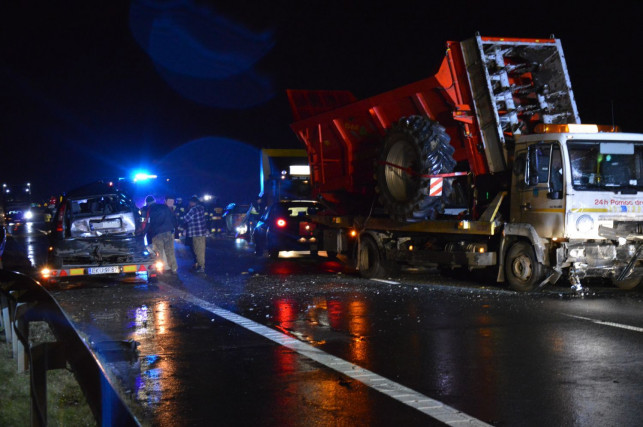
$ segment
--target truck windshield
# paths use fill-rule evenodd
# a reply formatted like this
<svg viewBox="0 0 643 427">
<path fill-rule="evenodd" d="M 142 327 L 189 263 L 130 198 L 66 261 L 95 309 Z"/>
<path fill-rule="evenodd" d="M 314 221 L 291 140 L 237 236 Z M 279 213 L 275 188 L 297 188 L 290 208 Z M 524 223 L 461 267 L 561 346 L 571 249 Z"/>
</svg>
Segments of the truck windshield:
<svg viewBox="0 0 643 427">
<path fill-rule="evenodd" d="M 568 145 L 571 167 L 573 189 L 583 191 L 592 191 L 600 190 L 625 193 L 635 193 L 643 190 L 643 142 L 629 142 L 570 141 Z"/>
</svg>

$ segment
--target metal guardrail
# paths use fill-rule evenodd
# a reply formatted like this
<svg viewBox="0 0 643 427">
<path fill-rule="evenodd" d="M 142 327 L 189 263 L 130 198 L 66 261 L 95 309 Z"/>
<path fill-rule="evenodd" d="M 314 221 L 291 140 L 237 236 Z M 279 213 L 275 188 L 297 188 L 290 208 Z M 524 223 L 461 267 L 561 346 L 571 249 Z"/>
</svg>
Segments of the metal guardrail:
<svg viewBox="0 0 643 427">
<path fill-rule="evenodd" d="M 65 368 L 69 365 L 85 396 L 98 425 L 137 426 L 141 425 L 118 394 L 99 361 L 78 334 L 72 323 L 52 296 L 33 279 L 25 275 L 0 269 L 0 306 L 2 313 L 0 324 L 4 327 L 7 343 L 11 343 L 14 357 L 18 363 L 18 369 L 22 371 L 28 369 L 30 373 L 31 419 L 31 426 L 44 426 L 48 425 L 47 414 L 47 394 L 46 374 L 48 370 Z M 56 342 L 29 343 L 29 322 L 42 321 L 47 323 L 56 338 Z"/>
</svg>

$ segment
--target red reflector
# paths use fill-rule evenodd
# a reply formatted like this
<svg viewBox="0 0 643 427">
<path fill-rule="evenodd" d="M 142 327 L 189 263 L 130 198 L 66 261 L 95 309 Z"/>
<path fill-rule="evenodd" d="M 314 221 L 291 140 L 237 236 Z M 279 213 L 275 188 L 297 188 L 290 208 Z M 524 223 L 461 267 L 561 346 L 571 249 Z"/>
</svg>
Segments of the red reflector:
<svg viewBox="0 0 643 427">
<path fill-rule="evenodd" d="M 302 235 L 311 235 L 315 229 L 316 224 L 312 223 L 306 222 L 301 222 L 299 225 L 299 234 Z"/>
<path fill-rule="evenodd" d="M 147 271 L 144 265 L 141 265 L 139 269 L 138 268 L 138 272 L 145 272 Z"/>
<path fill-rule="evenodd" d="M 66 270 L 61 270 L 59 276 L 59 277 L 63 277 L 67 276 L 67 274 Z"/>
<path fill-rule="evenodd" d="M 287 223 L 285 219 L 280 218 L 276 220 L 276 225 L 281 228 L 285 227 Z"/>
<path fill-rule="evenodd" d="M 63 230 L 63 225 L 64 217 L 66 209 L 66 203 L 60 205 L 58 216 L 57 218 L 56 231 L 58 232 L 62 232 Z"/>
</svg>

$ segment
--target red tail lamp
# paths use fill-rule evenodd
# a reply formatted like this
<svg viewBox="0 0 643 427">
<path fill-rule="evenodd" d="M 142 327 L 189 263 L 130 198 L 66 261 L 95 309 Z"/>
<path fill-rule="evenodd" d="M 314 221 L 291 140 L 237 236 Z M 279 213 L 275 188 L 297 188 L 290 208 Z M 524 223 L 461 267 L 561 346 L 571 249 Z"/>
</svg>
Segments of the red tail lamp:
<svg viewBox="0 0 643 427">
<path fill-rule="evenodd" d="M 280 219 L 277 219 L 275 223 L 276 223 L 277 227 L 282 228 L 286 226 L 287 224 L 286 220 L 282 218 L 278 218 Z"/>
</svg>

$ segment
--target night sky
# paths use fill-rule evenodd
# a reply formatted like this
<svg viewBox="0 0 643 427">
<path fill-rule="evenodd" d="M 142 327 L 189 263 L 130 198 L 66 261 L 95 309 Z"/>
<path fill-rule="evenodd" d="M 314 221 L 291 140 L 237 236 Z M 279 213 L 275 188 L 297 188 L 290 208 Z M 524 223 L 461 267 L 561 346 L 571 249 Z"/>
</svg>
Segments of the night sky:
<svg viewBox="0 0 643 427">
<path fill-rule="evenodd" d="M 258 148 L 303 148 L 288 128 L 292 118 L 284 89 L 348 89 L 361 99 L 430 76 L 440 64 L 447 40 L 465 40 L 479 31 L 481 35 L 544 38 L 552 34 L 561 39 L 581 119 L 587 123 L 612 123 L 612 106 L 616 122 L 624 131 L 643 132 L 640 68 L 643 6 L 636 2 L 602 2 L 599 8 L 590 9 L 586 2 L 568 6 L 519 3 L 490 9 L 479 2 L 451 1 L 435 7 L 430 1 L 404 2 L 324 1 L 131 1 L 2 1 L 0 5 L 0 181 L 16 183 L 31 181 L 35 194 L 43 198 L 94 180 L 121 177 L 140 167 L 185 180 L 191 176 L 193 192 L 208 191 L 230 198 L 249 199 L 258 187 Z"/>
</svg>

